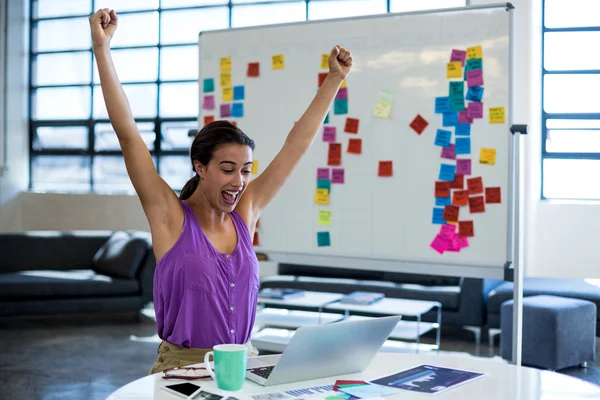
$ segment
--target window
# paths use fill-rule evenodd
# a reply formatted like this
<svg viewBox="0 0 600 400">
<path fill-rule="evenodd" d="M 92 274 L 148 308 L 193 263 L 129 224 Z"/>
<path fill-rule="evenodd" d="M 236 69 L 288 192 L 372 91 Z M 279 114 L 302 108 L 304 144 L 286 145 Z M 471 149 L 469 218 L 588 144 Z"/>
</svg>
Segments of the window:
<svg viewBox="0 0 600 400">
<path fill-rule="evenodd" d="M 196 129 L 199 104 L 197 40 L 200 31 L 320 19 L 465 6 L 466 0 L 168 0 L 31 0 L 30 123 L 30 186 L 32 190 L 74 192 L 133 193 L 117 138 L 108 119 L 91 45 L 88 16 L 99 8 L 115 8 L 119 14 L 119 29 L 111 44 L 114 62 L 131 106 L 138 128 L 160 174 L 175 190 L 180 190 L 193 173 L 188 151 L 192 140 L 188 135 L 189 130 Z M 573 39 L 558 37 L 557 52 L 564 52 L 559 47 L 567 41 L 577 40 L 583 46 L 597 38 Z M 556 81 L 555 86 L 567 85 L 578 76 Z M 553 63 L 560 66 L 567 62 L 556 52 Z M 558 144 L 568 132 L 576 128 L 571 128 L 556 134 Z M 594 66 L 595 58 L 590 53 L 585 62 Z M 577 103 L 592 106 L 580 98 Z M 581 133 L 585 138 L 595 131 Z"/>
<path fill-rule="evenodd" d="M 542 198 L 553 199 L 600 199 L 600 186 L 591 184 L 600 171 L 600 106 L 593 98 L 593 94 L 600 90 L 600 55 L 587 50 L 600 40 L 600 2 L 593 0 L 543 0 L 543 28 L 542 105 Z"/>
</svg>

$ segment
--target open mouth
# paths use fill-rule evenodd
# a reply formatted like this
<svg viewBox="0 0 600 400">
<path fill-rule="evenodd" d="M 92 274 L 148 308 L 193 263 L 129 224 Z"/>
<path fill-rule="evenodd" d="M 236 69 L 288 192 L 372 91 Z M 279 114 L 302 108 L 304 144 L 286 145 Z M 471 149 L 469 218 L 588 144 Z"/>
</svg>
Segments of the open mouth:
<svg viewBox="0 0 600 400">
<path fill-rule="evenodd" d="M 224 202 L 228 205 L 235 205 L 239 196 L 240 192 L 241 191 L 222 191 L 221 194 Z"/>
</svg>

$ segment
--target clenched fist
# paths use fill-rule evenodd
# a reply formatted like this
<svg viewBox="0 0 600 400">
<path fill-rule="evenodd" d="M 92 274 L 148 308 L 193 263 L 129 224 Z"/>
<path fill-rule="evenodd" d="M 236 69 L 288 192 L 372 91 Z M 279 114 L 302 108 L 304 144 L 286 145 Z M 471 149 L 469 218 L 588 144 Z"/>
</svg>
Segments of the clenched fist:
<svg viewBox="0 0 600 400">
<path fill-rule="evenodd" d="M 92 39 L 92 43 L 94 48 L 108 46 L 110 45 L 110 41 L 116 31 L 118 22 L 118 18 L 114 10 L 106 8 L 104 9 L 100 9 L 89 17 Z"/>
<path fill-rule="evenodd" d="M 338 45 L 336 45 L 332 50 L 329 57 L 329 73 L 338 75 L 342 80 L 346 78 L 350 71 L 352 67 L 352 63 L 353 59 L 350 51 Z"/>
</svg>

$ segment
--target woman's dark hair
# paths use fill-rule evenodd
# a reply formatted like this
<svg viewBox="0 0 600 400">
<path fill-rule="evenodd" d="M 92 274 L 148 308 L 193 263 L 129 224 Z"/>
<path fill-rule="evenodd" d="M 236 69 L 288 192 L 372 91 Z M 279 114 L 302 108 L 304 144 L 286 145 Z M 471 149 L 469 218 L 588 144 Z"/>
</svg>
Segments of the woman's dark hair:
<svg viewBox="0 0 600 400">
<path fill-rule="evenodd" d="M 253 151 L 255 147 L 254 141 L 247 136 L 242 130 L 228 121 L 213 121 L 202 128 L 195 137 L 190 149 L 190 157 L 192 164 L 192 168 L 195 172 L 194 164 L 194 160 L 198 160 L 202 164 L 206 166 L 212 158 L 216 148 L 221 145 L 234 143 L 249 146 Z M 188 199 L 194 192 L 199 184 L 200 178 L 197 172 L 184 186 L 179 195 L 179 199 L 184 200 Z"/>
</svg>

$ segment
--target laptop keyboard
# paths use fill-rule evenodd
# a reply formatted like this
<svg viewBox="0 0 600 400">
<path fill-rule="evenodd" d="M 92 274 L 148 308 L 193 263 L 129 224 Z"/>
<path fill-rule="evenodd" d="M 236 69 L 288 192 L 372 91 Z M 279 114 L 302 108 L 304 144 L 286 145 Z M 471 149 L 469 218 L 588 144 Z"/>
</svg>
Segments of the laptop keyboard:
<svg viewBox="0 0 600 400">
<path fill-rule="evenodd" d="M 261 367 L 250 369 L 251 372 L 257 375 L 266 379 L 268 378 L 272 371 L 274 367 L 274 365 L 272 366 Z"/>
</svg>

